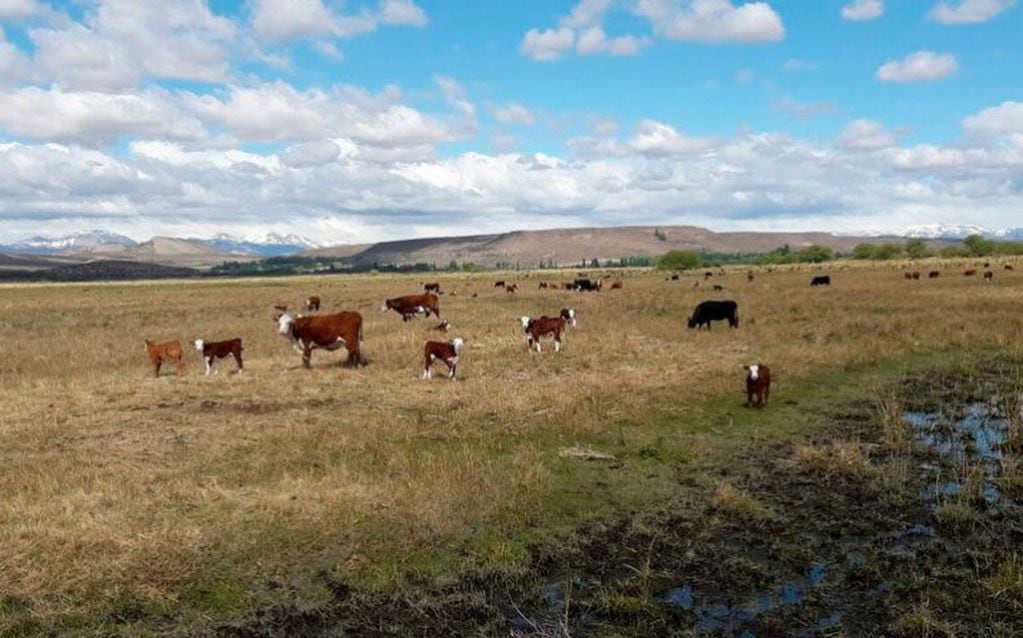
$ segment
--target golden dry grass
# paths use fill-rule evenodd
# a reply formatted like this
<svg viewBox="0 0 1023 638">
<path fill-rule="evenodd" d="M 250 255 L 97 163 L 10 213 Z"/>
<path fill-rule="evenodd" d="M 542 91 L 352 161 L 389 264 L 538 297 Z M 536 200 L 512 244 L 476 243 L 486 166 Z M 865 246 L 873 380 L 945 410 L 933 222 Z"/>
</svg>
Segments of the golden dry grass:
<svg viewBox="0 0 1023 638">
<path fill-rule="evenodd" d="M 377 311 L 383 298 L 418 291 L 422 276 L 349 276 L 217 282 L 4 286 L 0 296 L 0 597 L 23 601 L 39 616 L 90 610 L 124 594 L 174 603 L 184 583 L 222 571 L 237 577 L 287 577 L 297 565 L 328 565 L 352 573 L 373 569 L 377 553 L 427 553 L 432 543 L 488 524 L 511 528 L 543 523 L 543 503 L 559 490 L 557 468 L 580 461 L 557 458 L 557 449 L 605 431 L 627 418 L 640 423 L 656 407 L 670 407 L 684 430 L 687 406 L 710 396 L 743 402 L 741 364 L 760 360 L 771 366 L 775 379 L 774 401 L 785 400 L 785 386 L 822 370 L 933 349 L 1016 344 L 1023 329 L 1023 276 L 999 272 L 993 286 L 949 272 L 936 281 L 906 282 L 897 264 L 882 268 L 840 263 L 828 267 L 835 283 L 830 289 L 810 290 L 809 267 L 778 268 L 747 284 L 744 267 L 728 273 L 723 294 L 694 288 L 695 276 L 670 284 L 658 273 L 625 272 L 623 289 L 592 294 L 536 290 L 538 280 L 566 280 L 575 274 L 429 275 L 443 284 L 442 314 L 468 342 L 457 380 L 420 381 L 421 347 L 435 321 L 402 322 L 396 314 Z M 274 332 L 273 305 L 283 301 L 295 306 L 310 293 L 322 296 L 325 311 L 358 310 L 365 316 L 365 369 L 341 369 L 339 353 L 314 352 L 312 372 L 300 369 L 300 357 Z M 220 375 L 205 379 L 193 350 L 186 376 L 152 378 L 142 340 L 236 338 L 245 340 L 246 373 L 235 376 L 233 360 L 220 361 Z M 560 354 L 527 351 L 516 317 L 554 313 L 563 306 L 576 307 L 580 320 Z M 685 319 L 696 302 L 713 297 L 739 300 L 742 327 L 735 332 L 717 323 L 711 332 L 686 330 Z M 518 295 L 491 288 L 496 277 L 521 283 Z"/>
</svg>

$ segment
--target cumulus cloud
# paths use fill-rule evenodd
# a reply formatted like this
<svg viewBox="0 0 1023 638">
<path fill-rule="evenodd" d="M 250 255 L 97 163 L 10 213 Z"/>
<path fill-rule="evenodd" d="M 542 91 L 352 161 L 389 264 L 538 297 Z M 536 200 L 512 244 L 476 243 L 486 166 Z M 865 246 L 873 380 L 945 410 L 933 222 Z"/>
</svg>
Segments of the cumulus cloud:
<svg viewBox="0 0 1023 638">
<path fill-rule="evenodd" d="M 909 82 L 932 81 L 940 80 L 954 73 L 958 68 L 958 62 L 956 56 L 951 54 L 940 54 L 930 51 L 923 50 L 910 54 L 902 59 L 885 63 L 878 69 L 876 75 L 879 80 L 887 82 Z"/>
<path fill-rule="evenodd" d="M 1023 134 L 1023 102 L 1011 101 L 1006 101 L 997 106 L 984 109 L 977 113 L 966 117 L 962 123 L 966 132 L 973 135 L 988 136 Z"/>
<path fill-rule="evenodd" d="M 882 125 L 874 121 L 863 119 L 859 119 L 851 121 L 840 134 L 839 143 L 843 148 L 862 150 L 877 150 L 892 147 L 897 144 L 897 137 Z"/>
<path fill-rule="evenodd" d="M 650 155 L 670 155 L 697 152 L 707 148 L 708 142 L 704 140 L 688 137 L 681 134 L 673 127 L 667 124 L 651 120 L 647 120 L 640 123 L 636 128 L 635 134 L 628 142 L 629 148 L 641 154 Z"/>
<path fill-rule="evenodd" d="M 884 5 L 883 0 L 854 0 L 842 7 L 841 14 L 844 19 L 851 21 L 866 21 L 875 19 L 881 16 L 884 11 Z"/>
<path fill-rule="evenodd" d="M 330 139 L 321 141 L 309 142 L 290 147 L 280 154 L 280 159 L 283 164 L 295 168 L 303 168 L 322 165 L 336 160 L 340 154 L 340 147 Z"/>
<path fill-rule="evenodd" d="M 410 0 L 382 0 L 379 12 L 379 20 L 382 24 L 393 25 L 406 25 L 418 27 L 423 27 L 427 25 L 429 21 L 423 10 Z"/>
<path fill-rule="evenodd" d="M 541 30 L 537 29 L 530 29 L 525 35 L 520 47 L 521 52 L 532 59 L 545 62 L 555 60 L 574 46 L 576 38 L 575 32 L 570 28 L 560 27 L 562 28 Z"/>
<path fill-rule="evenodd" d="M 780 17 L 767 2 L 752 2 L 736 5 L 730 0 L 639 0 L 635 9 L 637 14 L 649 20 L 656 34 L 669 39 L 709 42 L 775 42 L 784 39 L 785 29 Z"/>
<path fill-rule="evenodd" d="M 49 14 L 52 10 L 49 6 L 37 0 L 0 0 L 0 20 L 16 21 Z"/>
<path fill-rule="evenodd" d="M 611 0 L 580 0 L 568 15 L 561 18 L 558 27 L 543 30 L 531 28 L 524 36 L 520 49 L 522 53 L 537 61 L 548 61 L 555 60 L 574 47 L 578 54 L 585 55 L 604 53 L 614 56 L 629 56 L 637 54 L 641 49 L 650 44 L 650 38 L 646 36 L 638 36 L 629 34 L 611 37 L 606 34 L 602 25 L 605 15 L 612 5 Z"/>
<path fill-rule="evenodd" d="M 320 0 L 250 0 L 251 24 L 254 31 L 261 40 L 273 44 L 304 38 L 330 37 L 348 38 L 376 30 L 380 24 L 389 25 L 405 25 L 422 27 L 429 23 L 427 16 L 412 0 L 382 0 L 377 11 L 364 10 L 354 14 L 344 14 L 330 9 Z"/>
<path fill-rule="evenodd" d="M 518 103 L 510 103 L 502 107 L 493 108 L 494 119 L 503 124 L 517 124 L 527 126 L 532 126 L 536 120 L 535 116 L 530 110 Z"/>
<path fill-rule="evenodd" d="M 929 15 L 931 20 L 948 25 L 963 25 L 980 23 L 988 21 L 1009 9 L 1015 4 L 1015 0 L 961 0 L 957 2 L 941 2 L 934 6 Z"/>
</svg>

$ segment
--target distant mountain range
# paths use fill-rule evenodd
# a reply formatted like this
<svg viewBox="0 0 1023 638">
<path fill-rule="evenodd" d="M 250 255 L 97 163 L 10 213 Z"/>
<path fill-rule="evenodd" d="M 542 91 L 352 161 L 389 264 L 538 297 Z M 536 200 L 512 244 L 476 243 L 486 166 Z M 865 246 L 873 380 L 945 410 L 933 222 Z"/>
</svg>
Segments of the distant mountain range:
<svg viewBox="0 0 1023 638">
<path fill-rule="evenodd" d="M 265 257 L 291 255 L 319 247 L 318 243 L 295 234 L 281 235 L 273 232 L 254 237 L 239 237 L 221 233 L 210 238 L 156 238 L 140 243 L 129 237 L 102 230 L 90 230 L 59 237 L 33 237 L 5 245 L 0 245 L 0 252 L 42 255 L 97 253 L 108 255 L 124 253 L 129 257 L 131 250 L 159 239 L 189 242 L 198 246 L 206 246 L 228 257 L 233 254 L 254 257 Z"/>
<path fill-rule="evenodd" d="M 979 235 L 989 239 L 1008 241 L 1023 240 L 1023 227 L 1015 228 L 991 229 L 975 225 L 955 224 L 934 224 L 911 227 L 904 233 L 908 237 L 952 241 L 961 240 L 971 235 Z"/>
</svg>

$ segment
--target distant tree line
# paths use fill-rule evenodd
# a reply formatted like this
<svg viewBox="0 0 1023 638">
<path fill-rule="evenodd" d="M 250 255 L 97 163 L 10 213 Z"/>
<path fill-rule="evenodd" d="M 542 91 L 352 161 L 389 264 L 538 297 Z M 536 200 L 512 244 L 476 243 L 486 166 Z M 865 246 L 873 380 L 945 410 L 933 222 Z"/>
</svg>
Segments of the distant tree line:
<svg viewBox="0 0 1023 638">
<path fill-rule="evenodd" d="M 863 243 L 855 246 L 852 255 L 853 259 L 868 260 L 915 259 L 937 256 L 948 258 L 967 257 L 979 257 L 1003 255 L 1023 255 L 1023 242 L 1004 242 L 987 239 L 979 235 L 970 235 L 960 243 L 945 246 L 936 251 L 929 248 L 924 239 L 914 238 L 902 243 L 889 243 L 879 244 Z"/>
</svg>

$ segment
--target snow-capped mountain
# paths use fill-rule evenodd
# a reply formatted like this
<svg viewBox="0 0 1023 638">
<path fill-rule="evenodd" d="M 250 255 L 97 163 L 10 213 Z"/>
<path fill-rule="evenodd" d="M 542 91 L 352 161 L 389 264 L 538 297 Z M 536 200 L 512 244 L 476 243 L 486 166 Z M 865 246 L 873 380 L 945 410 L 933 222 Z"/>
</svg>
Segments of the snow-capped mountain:
<svg viewBox="0 0 1023 638">
<path fill-rule="evenodd" d="M 1023 240 L 1023 228 L 1013 228 L 991 229 L 975 225 L 963 224 L 931 224 L 912 227 L 905 232 L 905 236 L 910 237 L 927 239 L 960 240 L 971 235 L 980 235 L 988 239 L 1005 240 Z"/>
<path fill-rule="evenodd" d="M 283 235 L 271 232 L 261 236 L 240 237 L 227 234 L 219 234 L 207 239 L 196 240 L 210 246 L 226 252 L 250 255 L 271 256 L 280 256 L 296 254 L 312 248 L 321 247 L 319 244 L 307 238 L 294 234 Z"/>
<path fill-rule="evenodd" d="M 75 233 L 61 237 L 48 237 L 38 236 L 19 241 L 1 248 L 11 252 L 18 252 L 42 254 L 64 253 L 90 250 L 102 245 L 115 245 L 129 247 L 136 245 L 134 240 L 125 236 L 102 230 L 89 230 Z"/>
</svg>

